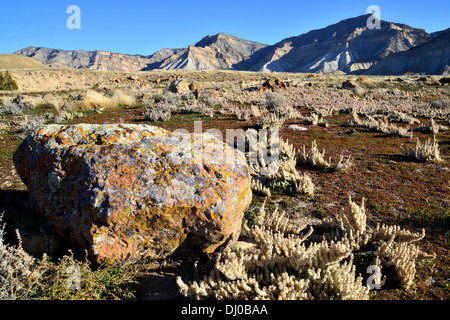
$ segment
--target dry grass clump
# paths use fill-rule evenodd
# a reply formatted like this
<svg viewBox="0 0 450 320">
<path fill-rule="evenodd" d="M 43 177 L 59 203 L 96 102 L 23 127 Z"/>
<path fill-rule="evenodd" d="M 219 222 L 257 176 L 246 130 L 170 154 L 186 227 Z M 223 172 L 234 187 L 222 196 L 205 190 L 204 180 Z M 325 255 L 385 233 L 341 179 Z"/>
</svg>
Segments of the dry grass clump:
<svg viewBox="0 0 450 320">
<path fill-rule="evenodd" d="M 269 131 L 270 135 L 266 137 L 268 139 L 258 139 L 258 132 L 252 128 L 246 131 L 246 138 L 249 147 L 247 157 L 252 178 L 252 187 L 254 191 L 260 194 L 270 196 L 270 189 L 281 188 L 289 192 L 305 194 L 312 196 L 315 188 L 310 177 L 305 173 L 301 174 L 297 171 L 296 166 L 297 161 L 295 148 L 289 142 L 279 138 L 273 131 Z M 258 151 L 259 157 L 254 157 Z"/>
<path fill-rule="evenodd" d="M 381 246 L 378 238 L 371 239 L 376 234 L 366 223 L 364 200 L 360 206 L 353 202 L 349 196 L 349 210 L 344 214 L 325 219 L 322 224 L 313 226 L 296 226 L 286 213 L 276 210 L 271 213 L 266 212 L 263 205 L 260 210 L 255 225 L 251 228 L 244 224 L 245 233 L 255 241 L 256 247 L 252 249 L 233 251 L 229 248 L 211 258 L 211 270 L 202 277 L 185 284 L 180 277 L 176 277 L 180 292 L 187 297 L 195 299 L 231 299 L 274 300 L 283 299 L 287 300 L 324 299 L 363 300 L 368 299 L 370 290 L 369 279 L 364 283 L 362 275 L 357 275 L 354 255 L 368 247 L 378 245 L 373 262 L 382 268 L 393 266 L 399 281 L 399 285 L 408 289 L 414 280 L 415 260 L 433 258 L 422 252 L 409 242 L 421 239 L 415 234 L 402 232 L 403 237 L 396 238 L 400 231 L 383 227 L 384 235 L 390 240 Z M 394 244 L 394 240 L 403 242 Z M 378 284 L 383 285 L 381 279 Z"/>
<path fill-rule="evenodd" d="M 371 116 L 367 114 L 365 119 L 361 119 L 354 110 L 352 113 L 352 120 L 344 123 L 343 126 L 354 127 L 367 128 L 371 130 L 382 132 L 390 136 L 405 137 L 412 138 L 413 133 L 409 131 L 409 127 L 405 128 L 396 126 L 388 122 L 387 119 L 382 120 L 378 120 Z"/>
<path fill-rule="evenodd" d="M 338 163 L 334 164 L 332 162 L 331 157 L 329 157 L 328 162 L 325 158 L 325 148 L 321 153 L 318 148 L 315 140 L 314 140 L 310 149 L 307 152 L 304 144 L 302 149 L 297 155 L 297 164 L 310 166 L 310 167 L 322 169 L 331 169 L 337 171 L 344 170 L 350 167 L 352 163 L 351 162 L 351 156 L 344 160 L 344 154 L 341 155 Z"/>
<path fill-rule="evenodd" d="M 120 267 L 110 267 L 93 269 L 87 258 L 83 261 L 75 259 L 71 251 L 69 255 L 65 255 L 56 262 L 51 261 L 45 253 L 41 258 L 32 257 L 22 249 L 19 231 L 17 229 L 18 246 L 11 246 L 4 243 L 5 227 L 1 222 L 4 214 L 0 214 L 0 300 L 33 299 L 56 300 L 66 300 L 70 299 L 83 300 L 116 299 L 133 299 L 136 288 L 136 279 L 141 273 L 145 273 L 145 268 L 138 265 L 128 265 Z"/>
<path fill-rule="evenodd" d="M 394 110 L 388 114 L 388 120 L 392 122 L 397 122 L 406 123 L 410 125 L 417 124 L 415 123 L 419 124 L 420 122 L 420 120 L 416 118 L 415 117 L 403 112 L 395 110 Z"/>
<path fill-rule="evenodd" d="M 425 124 L 421 125 L 414 129 L 414 131 L 425 133 L 428 133 L 437 134 L 437 133 L 449 130 L 449 128 L 443 125 L 437 124 L 432 117 L 427 124 Z"/>
<path fill-rule="evenodd" d="M 3 217 L 3 213 L 0 213 L 0 300 L 6 300 L 27 299 L 29 296 L 34 286 L 40 278 L 39 270 L 35 268 L 35 259 L 26 253 L 22 248 L 20 242 L 18 247 L 6 245 L 4 241 L 4 230 L 5 226 L 2 222 Z"/>
<path fill-rule="evenodd" d="M 170 120 L 171 117 L 172 107 L 167 101 L 160 101 L 162 102 L 158 102 L 154 105 L 154 107 L 152 102 L 144 102 L 144 107 L 146 108 L 143 114 L 147 120 L 154 121 L 166 121 Z"/>
<path fill-rule="evenodd" d="M 420 142 L 419 138 L 417 138 L 416 147 L 405 147 L 402 145 L 400 146 L 400 150 L 406 157 L 414 159 L 421 162 L 444 161 L 440 156 L 440 152 L 438 143 L 433 136 L 433 141 L 429 140 L 423 143 Z"/>
</svg>

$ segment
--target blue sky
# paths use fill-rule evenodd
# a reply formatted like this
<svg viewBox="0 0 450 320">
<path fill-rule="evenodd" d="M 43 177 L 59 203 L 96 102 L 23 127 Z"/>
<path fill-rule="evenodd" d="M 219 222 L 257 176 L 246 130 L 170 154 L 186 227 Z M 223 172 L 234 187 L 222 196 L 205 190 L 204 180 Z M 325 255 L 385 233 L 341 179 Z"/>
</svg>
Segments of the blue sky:
<svg viewBox="0 0 450 320">
<path fill-rule="evenodd" d="M 104 50 L 122 53 L 149 55 L 162 48 L 182 48 L 194 44 L 205 36 L 223 32 L 250 40 L 269 44 L 273 44 L 287 37 L 300 35 L 313 29 L 319 29 L 345 19 L 365 14 L 368 6 L 377 5 L 381 11 L 381 19 L 405 24 L 431 32 L 442 30 L 450 27 L 448 15 L 450 8 L 450 0 L 412 0 L 408 1 L 392 0 L 349 1 L 345 0 L 334 1 L 294 0 L 225 0 L 221 1 L 189 0 L 148 1 L 140 0 L 115 1 L 93 0 L 20 1 L 0 0 L 0 53 L 11 53 L 29 46 L 37 46 L 69 50 Z M 65 12 L 70 5 L 77 5 L 81 10 L 81 30 L 69 30 L 65 24 L 70 15 Z"/>
</svg>

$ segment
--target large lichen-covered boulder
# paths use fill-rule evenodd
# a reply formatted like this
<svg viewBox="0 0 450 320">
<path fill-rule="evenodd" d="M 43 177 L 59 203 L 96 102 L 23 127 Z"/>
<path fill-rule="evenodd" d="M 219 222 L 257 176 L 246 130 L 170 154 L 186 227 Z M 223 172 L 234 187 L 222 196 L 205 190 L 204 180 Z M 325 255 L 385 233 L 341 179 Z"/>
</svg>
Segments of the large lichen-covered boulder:
<svg viewBox="0 0 450 320">
<path fill-rule="evenodd" d="M 228 146 L 208 133 L 196 134 L 171 132 L 151 125 L 80 125 L 50 125 L 31 133 L 22 143 L 14 154 L 14 163 L 21 178 L 28 188 L 33 209 L 46 215 L 53 221 L 59 234 L 88 252 L 98 263 L 115 264 L 144 258 L 162 258 L 175 255 L 188 256 L 213 252 L 237 240 L 240 233 L 243 214 L 251 201 L 250 176 L 244 154 Z"/>
</svg>

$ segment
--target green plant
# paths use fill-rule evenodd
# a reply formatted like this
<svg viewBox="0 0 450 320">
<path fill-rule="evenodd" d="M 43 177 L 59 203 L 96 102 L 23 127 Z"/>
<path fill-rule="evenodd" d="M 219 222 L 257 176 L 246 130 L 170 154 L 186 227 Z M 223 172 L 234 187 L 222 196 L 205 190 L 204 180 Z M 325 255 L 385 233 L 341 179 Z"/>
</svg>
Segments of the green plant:
<svg viewBox="0 0 450 320">
<path fill-rule="evenodd" d="M 11 91 L 18 90 L 18 86 L 16 82 L 12 78 L 8 71 L 7 71 L 4 73 L 0 72 L 0 90 L 9 90 Z"/>
</svg>

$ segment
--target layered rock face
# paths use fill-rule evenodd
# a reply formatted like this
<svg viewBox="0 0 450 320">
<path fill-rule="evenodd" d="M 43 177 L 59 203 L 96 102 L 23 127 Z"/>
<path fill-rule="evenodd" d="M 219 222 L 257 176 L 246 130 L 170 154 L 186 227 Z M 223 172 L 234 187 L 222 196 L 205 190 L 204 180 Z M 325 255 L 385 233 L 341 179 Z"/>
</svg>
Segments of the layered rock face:
<svg viewBox="0 0 450 320">
<path fill-rule="evenodd" d="M 381 60 L 375 64 L 365 72 L 366 74 L 379 75 L 402 74 L 410 72 L 411 73 L 432 74 L 442 74 L 446 75 L 450 74 L 450 30 L 442 33 L 432 40 L 421 45 L 412 48 L 406 51 L 395 53 Z"/>
<path fill-rule="evenodd" d="M 173 255 L 188 256 L 212 252 L 236 240 L 240 233 L 243 214 L 251 201 L 250 176 L 244 155 L 208 134 L 171 133 L 163 129 L 148 125 L 92 125 L 81 124 L 72 126 L 50 125 L 30 134 L 19 147 L 14 155 L 14 163 L 21 178 L 28 188 L 33 209 L 44 214 L 53 221 L 59 234 L 77 246 L 88 251 L 91 257 L 99 263 L 114 264 L 137 260 L 144 257 L 161 258 Z"/>
<path fill-rule="evenodd" d="M 15 54 L 31 57 L 51 67 L 60 68 L 72 68 L 79 69 L 79 68 L 95 70 L 109 70 L 129 72 L 139 71 L 147 67 L 148 62 L 149 62 L 147 57 L 139 55 L 129 55 L 105 51 L 63 50 L 38 47 L 28 47 L 15 52 Z"/>
<path fill-rule="evenodd" d="M 348 19 L 319 30 L 313 30 L 302 35 L 285 39 L 274 45 L 263 50 L 265 54 L 250 70 L 259 71 L 296 72 L 332 73 L 338 71 L 349 73 L 369 67 L 378 59 L 382 59 L 390 53 L 404 51 L 430 40 L 434 37 L 424 31 L 426 30 L 412 28 L 406 25 L 393 23 L 385 21 L 380 22 L 380 29 L 368 29 L 367 24 L 370 14 L 359 17 Z"/>
</svg>

